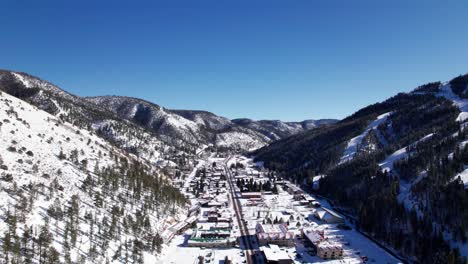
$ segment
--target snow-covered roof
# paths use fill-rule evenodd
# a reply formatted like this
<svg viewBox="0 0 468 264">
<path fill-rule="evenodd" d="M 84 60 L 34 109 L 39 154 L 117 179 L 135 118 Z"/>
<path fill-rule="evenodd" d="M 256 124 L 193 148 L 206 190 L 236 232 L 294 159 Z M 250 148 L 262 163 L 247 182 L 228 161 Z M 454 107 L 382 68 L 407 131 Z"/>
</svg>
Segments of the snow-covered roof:
<svg viewBox="0 0 468 264">
<path fill-rule="evenodd" d="M 270 245 L 270 247 L 263 246 L 259 248 L 264 254 L 267 261 L 268 262 L 277 262 L 287 260 L 292 260 L 290 256 L 286 253 L 288 252 L 283 251 L 276 245 Z"/>
</svg>

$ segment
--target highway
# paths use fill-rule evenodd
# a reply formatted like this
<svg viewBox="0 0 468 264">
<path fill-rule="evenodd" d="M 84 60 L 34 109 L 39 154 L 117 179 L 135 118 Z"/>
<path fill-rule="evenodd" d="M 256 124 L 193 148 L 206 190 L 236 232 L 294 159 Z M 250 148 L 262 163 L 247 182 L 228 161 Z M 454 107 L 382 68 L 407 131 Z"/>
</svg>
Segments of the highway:
<svg viewBox="0 0 468 264">
<path fill-rule="evenodd" d="M 229 157 L 224 161 L 224 165 L 226 173 L 227 180 L 230 188 L 232 204 L 235 211 L 236 216 L 238 223 L 239 229 L 241 236 L 240 238 L 243 243 L 246 261 L 248 264 L 252 264 L 257 262 L 254 257 L 255 256 L 253 244 L 257 244 L 253 241 L 255 237 L 250 235 L 246 224 L 244 221 L 242 213 L 242 206 L 236 194 L 235 189 L 235 185 L 234 178 L 228 166 L 228 161 L 233 157 Z"/>
</svg>

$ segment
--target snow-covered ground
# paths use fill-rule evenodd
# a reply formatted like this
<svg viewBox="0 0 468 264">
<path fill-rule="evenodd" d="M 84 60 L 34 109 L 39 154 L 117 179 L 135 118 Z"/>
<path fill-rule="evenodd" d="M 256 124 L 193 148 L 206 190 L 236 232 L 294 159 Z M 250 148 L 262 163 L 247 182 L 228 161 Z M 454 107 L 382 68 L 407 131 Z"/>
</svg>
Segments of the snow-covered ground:
<svg viewBox="0 0 468 264">
<path fill-rule="evenodd" d="M 262 147 L 266 145 L 269 140 L 265 138 L 262 138 L 248 134 L 234 131 L 231 132 L 221 133 L 217 135 L 216 140 L 216 145 L 222 147 L 226 147 L 233 148 L 237 147 L 239 148 L 243 148 L 249 151 L 253 151 L 254 150 Z"/>
<path fill-rule="evenodd" d="M 431 138 L 434 134 L 432 132 L 413 143 L 396 151 L 390 155 L 383 161 L 379 165 L 384 172 L 388 172 L 395 173 L 394 168 L 394 163 L 400 160 L 407 158 L 411 153 L 408 152 L 408 149 L 415 146 L 419 143 Z M 421 212 L 415 207 L 417 203 L 413 199 L 411 195 L 411 187 L 416 184 L 426 176 L 427 172 L 423 170 L 415 179 L 410 182 L 405 181 L 402 179 L 400 179 L 400 192 L 397 198 L 399 202 L 403 203 L 408 210 L 415 209 L 419 213 Z"/>
<path fill-rule="evenodd" d="M 393 164 L 397 161 L 406 158 L 409 154 L 407 151 L 409 147 L 412 147 L 417 145 L 417 144 L 430 138 L 434 135 L 432 133 L 427 135 L 415 142 L 406 147 L 404 147 L 396 151 L 387 157 L 383 162 L 379 163 L 379 165 L 382 169 L 382 171 L 386 171 L 388 172 L 393 170 Z"/>
<path fill-rule="evenodd" d="M 112 217 L 110 211 L 115 205 L 133 219 L 137 218 L 135 212 L 142 209 L 144 200 L 136 201 L 125 195 L 133 192 L 122 186 L 116 187 L 111 195 L 98 184 L 92 184 L 92 191 L 83 189 L 83 183 L 87 178 L 97 182 L 101 180 L 95 171 L 107 167 L 114 166 L 118 160 L 126 159 L 130 162 L 135 161 L 136 157 L 120 150 L 90 131 L 78 128 L 68 123 L 64 123 L 57 118 L 23 101 L 4 93 L 0 93 L 0 175 L 0 214 L 3 218 L 9 211 L 18 215 L 15 233 L 21 237 L 28 226 L 37 231 L 47 223 L 53 238 L 51 244 L 61 255 L 61 262 L 65 253 L 63 232 L 67 229 L 67 216 L 62 219 L 51 217 L 49 209 L 52 205 L 66 213 L 75 196 L 79 210 L 77 224 L 78 231 L 75 245 L 69 251 L 72 261 L 87 263 L 101 263 L 107 260 L 113 263 L 119 263 L 123 260 L 119 257 L 112 259 L 124 241 L 133 241 L 136 235 L 122 230 L 118 237 L 107 239 L 108 244 L 101 248 L 103 240 L 89 240 L 89 234 L 98 239 L 98 231 L 107 230 L 106 226 Z M 151 227 L 147 230 L 156 232 L 163 227 L 166 217 L 162 206 L 147 211 L 148 223 Z M 7 222 L 0 220 L 0 232 L 2 236 L 8 228 Z M 90 251 L 95 245 L 100 252 L 91 258 Z M 180 217 L 180 211 L 176 207 L 175 218 Z M 94 227 L 91 223 L 89 216 L 97 223 Z M 23 209 L 18 209 L 20 204 L 28 206 Z M 32 263 L 37 263 L 38 258 L 34 258 Z M 143 190 L 140 195 L 145 196 Z M 99 247 L 95 244 L 99 241 Z"/>
<path fill-rule="evenodd" d="M 468 187 L 468 166 L 465 165 L 464 170 L 455 176 L 454 179 L 458 179 L 459 176 L 460 178 L 464 184 L 466 190 Z"/>
<path fill-rule="evenodd" d="M 324 260 L 316 256 L 309 256 L 299 242 L 295 247 L 287 249 L 290 252 L 295 252 L 302 253 L 303 257 L 302 260 L 296 259 L 296 263 L 300 263 L 301 260 L 306 263 L 362 263 L 361 256 L 367 256 L 370 262 L 381 263 L 399 263 L 399 261 L 377 245 L 355 230 L 345 230 L 338 228 L 337 224 L 328 224 L 318 220 L 311 216 L 316 209 L 311 208 L 306 206 L 302 206 L 294 200 L 292 195 L 280 189 L 279 195 L 269 195 L 266 199 L 266 203 L 270 205 L 273 209 L 268 213 L 274 216 L 285 217 L 283 213 L 287 210 L 293 211 L 302 218 L 309 219 L 308 226 L 317 230 L 321 230 L 325 231 L 326 236 L 339 242 L 344 245 L 344 258 L 337 260 Z M 323 207 L 331 208 L 329 204 L 324 200 L 318 199 Z M 295 226 L 293 224 L 289 226 Z"/>
<path fill-rule="evenodd" d="M 463 122 L 467 121 L 468 117 L 468 99 L 461 99 L 458 95 L 454 94 L 449 83 L 445 83 L 439 87 L 440 91 L 437 95 L 438 96 L 444 97 L 452 101 L 455 106 L 459 107 L 460 113 L 455 121 Z M 456 180 L 459 176 L 465 185 L 465 188 L 468 188 L 468 170 L 466 165 L 464 170 L 453 178 Z M 464 147 L 466 140 L 460 144 L 460 147 Z M 466 127 L 465 124 L 461 124 L 462 129 Z"/>
<path fill-rule="evenodd" d="M 311 217 L 316 209 L 300 204 L 294 200 L 294 196 L 283 190 L 282 186 L 278 186 L 279 194 L 262 195 L 264 203 L 254 206 L 248 206 L 249 202 L 245 199 L 240 199 L 242 205 L 243 216 L 247 221 L 247 225 L 251 234 L 255 233 L 255 227 L 257 223 L 261 223 L 267 218 L 272 219 L 281 219 L 289 222 L 289 230 L 296 234 L 300 234 L 300 228 L 304 227 L 313 228 L 324 230 L 329 238 L 338 241 L 344 245 L 345 256 L 341 259 L 335 260 L 324 260 L 316 256 L 310 256 L 300 241 L 296 241 L 296 246 L 288 248 L 282 248 L 293 258 L 295 263 L 362 263 L 361 256 L 367 256 L 369 261 L 377 263 L 400 263 L 397 259 L 364 236 L 355 230 L 344 230 L 339 228 L 337 224 L 328 224 Z M 237 161 L 247 164 L 252 164 L 252 160 L 242 157 L 237 157 L 231 160 L 233 163 Z M 327 201 L 319 200 L 323 207 L 331 208 Z M 299 260 L 296 256 L 298 252 L 303 256 Z"/>
<path fill-rule="evenodd" d="M 391 111 L 378 116 L 375 120 L 371 122 L 361 134 L 349 140 L 347 146 L 344 151 L 342 156 L 340 159 L 339 164 L 340 164 L 344 163 L 353 159 L 353 158 L 356 154 L 358 150 L 358 148 L 362 143 L 363 140 L 368 133 L 372 130 L 377 131 L 378 126 L 387 120 L 387 118 L 391 115 Z"/>
<path fill-rule="evenodd" d="M 460 122 L 464 122 L 468 117 L 468 99 L 463 99 L 458 96 L 458 95 L 454 94 L 449 83 L 445 83 L 439 87 L 439 92 L 436 96 L 444 97 L 452 101 L 460 110 L 461 111 L 456 120 Z"/>
</svg>

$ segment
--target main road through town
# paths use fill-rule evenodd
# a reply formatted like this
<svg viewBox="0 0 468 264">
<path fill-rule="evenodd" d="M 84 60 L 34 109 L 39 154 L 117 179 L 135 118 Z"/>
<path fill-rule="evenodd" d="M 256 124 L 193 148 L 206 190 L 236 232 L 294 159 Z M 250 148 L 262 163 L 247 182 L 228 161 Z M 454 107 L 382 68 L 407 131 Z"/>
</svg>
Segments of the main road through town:
<svg viewBox="0 0 468 264">
<path fill-rule="evenodd" d="M 240 234 L 240 242 L 242 242 L 243 248 L 245 252 L 245 257 L 247 263 L 251 264 L 259 262 L 255 256 L 254 249 L 254 245 L 257 245 L 255 237 L 250 235 L 246 222 L 244 220 L 242 212 L 242 206 L 239 200 L 240 197 L 236 194 L 234 178 L 228 166 L 228 161 L 233 157 L 228 157 L 224 162 L 225 172 L 226 170 L 226 175 L 230 190 L 232 203 L 238 223 Z"/>
</svg>

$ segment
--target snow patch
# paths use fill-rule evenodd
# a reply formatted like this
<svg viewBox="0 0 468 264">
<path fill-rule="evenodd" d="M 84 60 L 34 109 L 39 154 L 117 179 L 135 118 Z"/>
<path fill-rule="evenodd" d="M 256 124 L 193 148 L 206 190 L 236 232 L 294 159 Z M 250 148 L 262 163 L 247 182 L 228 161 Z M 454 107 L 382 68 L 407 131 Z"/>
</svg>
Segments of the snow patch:
<svg viewBox="0 0 468 264">
<path fill-rule="evenodd" d="M 468 166 L 464 166 L 464 170 L 458 174 L 454 177 L 454 180 L 458 179 L 459 176 L 464 185 L 465 189 L 468 189 Z"/>
<path fill-rule="evenodd" d="M 387 112 L 379 116 L 367 126 L 363 133 L 351 139 L 350 139 L 344 152 L 341 158 L 340 159 L 339 164 L 340 164 L 344 163 L 353 159 L 356 154 L 358 150 L 359 145 L 361 145 L 363 140 L 368 133 L 372 130 L 377 130 L 377 127 L 381 124 L 386 121 L 388 117 L 393 113 L 391 112 Z M 378 133 L 379 140 L 381 140 L 381 142 L 386 143 L 386 142 L 383 138 L 383 136 Z"/>
<path fill-rule="evenodd" d="M 389 172 L 393 170 L 394 161 L 395 162 L 402 159 L 407 157 L 409 154 L 406 150 L 410 147 L 416 146 L 417 144 L 430 138 L 433 136 L 433 133 L 430 133 L 419 140 L 407 146 L 396 151 L 389 156 L 381 163 L 379 163 L 379 165 L 382 169 L 382 171 L 386 171 Z"/>
<path fill-rule="evenodd" d="M 443 97 L 452 101 L 454 105 L 458 107 L 461 112 L 458 116 L 456 120 L 456 121 L 461 122 L 463 122 L 468 119 L 468 99 L 463 99 L 453 93 L 451 86 L 449 83 L 444 83 L 444 84 L 440 86 L 439 91 L 436 95 L 436 96 Z"/>
</svg>

